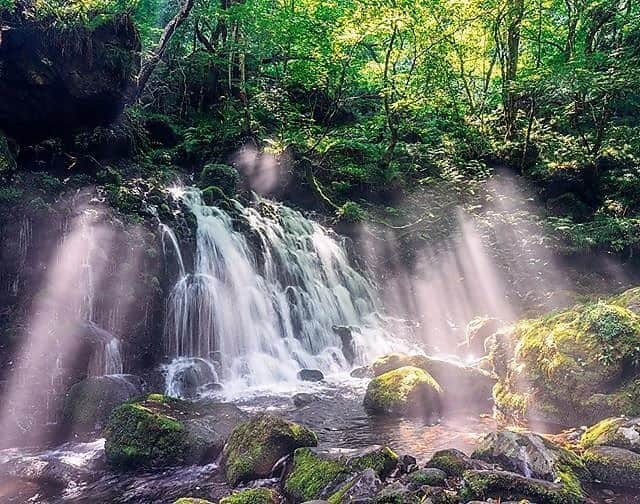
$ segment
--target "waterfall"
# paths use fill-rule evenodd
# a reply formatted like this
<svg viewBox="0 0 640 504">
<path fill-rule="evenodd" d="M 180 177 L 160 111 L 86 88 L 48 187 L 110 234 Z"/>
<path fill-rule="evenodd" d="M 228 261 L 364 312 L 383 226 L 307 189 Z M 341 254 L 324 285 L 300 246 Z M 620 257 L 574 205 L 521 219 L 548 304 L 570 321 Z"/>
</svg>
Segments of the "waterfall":
<svg viewBox="0 0 640 504">
<path fill-rule="evenodd" d="M 188 189 L 180 196 L 197 221 L 196 246 L 193 273 L 184 273 L 184 266 L 179 264 L 182 273 L 175 285 L 168 301 L 164 340 L 167 353 L 174 358 L 199 358 L 215 364 L 217 375 L 228 389 L 296 381 L 300 368 L 316 368 L 328 373 L 348 370 L 352 364 L 361 364 L 376 355 L 390 350 L 390 342 L 377 311 L 376 293 L 371 284 L 353 268 L 339 240 L 333 233 L 286 206 L 260 199 L 255 207 L 245 207 L 236 202 L 231 212 L 205 205 L 197 189 Z M 352 359 L 346 358 L 336 326 L 351 326 L 354 339 Z M 177 359 L 169 368 L 169 375 L 173 377 L 184 360 Z M 170 243 L 177 247 L 175 235 L 167 233 Z M 176 250 L 177 261 L 182 262 L 181 254 Z"/>
</svg>

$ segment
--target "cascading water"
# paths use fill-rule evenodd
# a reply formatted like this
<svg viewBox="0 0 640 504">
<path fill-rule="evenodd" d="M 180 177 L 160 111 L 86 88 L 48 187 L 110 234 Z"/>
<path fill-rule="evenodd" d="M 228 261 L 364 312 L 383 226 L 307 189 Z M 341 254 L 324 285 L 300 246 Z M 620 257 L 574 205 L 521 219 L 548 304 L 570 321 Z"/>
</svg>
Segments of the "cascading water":
<svg viewBox="0 0 640 504">
<path fill-rule="evenodd" d="M 215 365 L 216 376 L 223 380 L 226 391 L 294 382 L 301 367 L 321 369 L 325 374 L 348 370 L 352 364 L 364 363 L 376 355 L 391 350 L 390 340 L 384 330 L 382 319 L 376 312 L 376 294 L 370 283 L 352 267 L 340 243 L 329 231 L 290 208 L 261 199 L 254 209 L 235 204 L 232 212 L 205 205 L 197 189 L 188 189 L 180 196 L 197 220 L 196 254 L 193 274 L 184 273 L 180 252 L 176 251 L 182 274 L 175 285 L 168 302 L 165 342 L 168 354 L 177 358 L 168 368 L 167 393 L 182 395 L 173 381 L 183 367 L 193 365 L 193 358 Z M 353 326 L 353 356 L 345 351 L 335 326 Z M 169 242 L 177 246 L 174 234 L 169 233 Z"/>
</svg>

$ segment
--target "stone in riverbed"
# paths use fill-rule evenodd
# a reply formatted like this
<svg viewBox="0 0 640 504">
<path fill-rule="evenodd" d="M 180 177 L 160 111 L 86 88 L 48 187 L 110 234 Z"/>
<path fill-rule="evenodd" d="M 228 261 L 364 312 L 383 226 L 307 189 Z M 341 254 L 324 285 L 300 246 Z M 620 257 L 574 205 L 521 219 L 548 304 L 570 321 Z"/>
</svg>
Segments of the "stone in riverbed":
<svg viewBox="0 0 640 504">
<path fill-rule="evenodd" d="M 292 400 L 294 405 L 299 408 L 320 400 L 317 395 L 306 393 L 298 393 L 293 396 Z"/>
<path fill-rule="evenodd" d="M 363 366 L 365 367 L 358 367 L 351 371 L 350 376 L 354 378 L 362 379 L 369 378 L 373 378 L 374 376 L 372 369 L 368 366 Z"/>
<path fill-rule="evenodd" d="M 197 404 L 170 398 L 157 394 L 151 394 L 142 401 L 125 403 L 114 410 L 105 429 L 105 452 L 107 460 L 112 467 L 119 469 L 150 468 L 211 461 L 220 453 L 227 438 L 235 427 L 246 418 L 245 414 L 235 406 L 230 404 Z"/>
<path fill-rule="evenodd" d="M 415 485 L 422 486 L 422 485 L 433 486 L 443 486 L 448 475 L 442 470 L 435 468 L 423 468 L 425 469 L 420 469 L 409 474 L 408 481 Z"/>
<path fill-rule="evenodd" d="M 90 377 L 72 386 L 65 398 L 63 414 L 65 425 L 74 433 L 86 433 L 99 430 L 105 426 L 112 411 L 121 404 L 135 397 L 140 396 L 143 392 L 144 385 L 141 378 L 133 375 L 115 375 L 111 376 Z"/>
<path fill-rule="evenodd" d="M 367 469 L 373 469 L 377 478 L 384 479 L 393 471 L 397 463 L 397 455 L 388 448 L 379 446 L 374 446 L 359 450 L 353 450 L 339 449 L 327 451 L 322 451 L 305 448 L 298 449 L 294 454 L 293 464 L 285 478 L 284 489 L 287 495 L 296 502 L 308 500 L 327 498 L 330 502 L 340 502 L 339 497 L 348 491 L 351 487 L 350 483 L 355 484 L 357 475 Z"/>
<path fill-rule="evenodd" d="M 404 416 L 417 416 L 430 417 L 438 414 L 441 409 L 441 397 L 442 391 L 439 384 L 427 373 L 423 370 L 412 366 L 406 366 L 388 372 L 378 376 L 369 383 L 364 400 L 364 407 L 370 414 L 380 414 Z"/>
<path fill-rule="evenodd" d="M 584 453 L 583 458 L 586 466 L 596 480 L 608 485 L 640 489 L 640 454 L 621 448 L 606 446 L 596 446 L 589 449 Z"/>
<path fill-rule="evenodd" d="M 236 427 L 224 447 L 223 456 L 227 480 L 233 485 L 251 480 L 268 477 L 275 464 L 283 457 L 291 453 L 298 448 L 317 446 L 317 437 L 312 431 L 303 426 L 269 414 L 260 414 Z"/>
<path fill-rule="evenodd" d="M 322 372 L 318 370 L 310 369 L 303 369 L 298 372 L 298 379 L 303 380 L 301 381 L 318 382 L 324 380 L 324 376 Z"/>
</svg>

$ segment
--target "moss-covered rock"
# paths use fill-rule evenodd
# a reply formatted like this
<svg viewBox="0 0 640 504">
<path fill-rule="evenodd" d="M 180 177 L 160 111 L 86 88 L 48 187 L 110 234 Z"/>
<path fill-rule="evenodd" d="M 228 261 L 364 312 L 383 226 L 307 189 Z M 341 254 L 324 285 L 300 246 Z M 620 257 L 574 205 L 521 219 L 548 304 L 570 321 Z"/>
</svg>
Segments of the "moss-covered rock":
<svg viewBox="0 0 640 504">
<path fill-rule="evenodd" d="M 247 489 L 233 494 L 220 500 L 220 504 L 278 504 L 279 500 L 277 492 L 271 489 L 265 488 L 257 488 L 253 489 Z"/>
<path fill-rule="evenodd" d="M 405 366 L 385 373 L 376 377 L 369 383 L 364 400 L 364 407 L 370 414 L 382 414 L 408 416 L 430 416 L 441 412 L 442 389 L 435 379 L 422 369 L 412 366 Z"/>
<path fill-rule="evenodd" d="M 490 469 L 489 464 L 479 460 L 472 459 L 462 452 L 455 449 L 446 449 L 435 452 L 431 459 L 427 462 L 426 467 L 439 469 L 444 472 L 447 476 L 454 477 L 461 477 L 465 471 L 473 469 Z"/>
<path fill-rule="evenodd" d="M 465 499 L 490 499 L 515 500 L 526 499 L 547 504 L 580 504 L 586 501 L 581 492 L 576 491 L 561 484 L 539 479 L 528 478 L 513 472 L 494 470 L 471 470 L 464 473 L 464 484 L 461 494 Z"/>
<path fill-rule="evenodd" d="M 146 468 L 203 462 L 213 459 L 222 449 L 224 442 L 234 427 L 245 418 L 243 413 L 235 406 L 227 404 L 216 404 L 200 405 L 163 396 L 159 394 L 151 394 L 144 400 L 126 403 L 116 408 L 110 417 L 105 433 L 105 454 L 111 466 L 118 469 L 125 469 L 142 467 Z"/>
<path fill-rule="evenodd" d="M 492 391 L 496 381 L 490 374 L 476 367 L 466 366 L 449 361 L 420 355 L 410 355 L 399 353 L 393 353 L 381 357 L 374 362 L 372 366 L 375 375 L 379 376 L 402 367 L 410 366 L 422 369 L 436 381 L 441 388 L 442 407 L 446 410 L 459 410 L 490 411 L 493 405 Z"/>
<path fill-rule="evenodd" d="M 229 197 L 235 195 L 239 182 L 239 175 L 237 170 L 233 167 L 225 164 L 212 163 L 205 165 L 199 177 L 198 184 L 201 188 L 216 187 L 220 189 L 223 193 L 225 195 Z"/>
<path fill-rule="evenodd" d="M 420 504 L 421 500 L 417 492 L 404 485 L 400 482 L 396 481 L 382 489 L 375 497 L 372 501 L 376 504 Z"/>
<path fill-rule="evenodd" d="M 419 486 L 425 485 L 430 486 L 443 486 L 448 475 L 442 470 L 435 468 L 426 468 L 424 469 L 420 469 L 409 474 L 407 478 L 409 482 Z"/>
<path fill-rule="evenodd" d="M 590 448 L 594 446 L 610 446 L 627 449 L 640 454 L 640 418 L 629 419 L 622 417 L 610 418 L 601 421 L 589 428 L 582 436 L 580 442 L 582 448 Z"/>
<path fill-rule="evenodd" d="M 112 411 L 119 405 L 142 394 L 143 386 L 141 379 L 130 375 L 90 377 L 72 386 L 65 398 L 63 414 L 65 424 L 74 432 L 82 433 L 98 430 L 104 427 Z"/>
<path fill-rule="evenodd" d="M 589 449 L 584 453 L 583 458 L 586 466 L 597 481 L 614 486 L 640 489 L 640 454 L 621 448 L 606 446 L 596 446 Z"/>
<path fill-rule="evenodd" d="M 494 391 L 494 399 L 499 412 L 510 418 L 538 419 L 563 425 L 576 425 L 595 422 L 609 416 L 624 415 L 633 416 L 640 415 L 640 317 L 637 312 L 640 301 L 640 289 L 634 289 L 604 301 L 576 306 L 572 309 L 531 320 L 522 321 L 515 326 L 513 334 L 516 345 L 508 363 L 508 367 Z"/>
<path fill-rule="evenodd" d="M 341 502 L 339 497 L 347 493 L 352 484 L 356 484 L 353 476 L 370 468 L 375 472 L 376 476 L 383 479 L 391 473 L 397 464 L 398 458 L 396 454 L 388 448 L 379 446 L 373 446 L 362 450 L 336 450 L 325 452 L 304 448 L 296 450 L 292 467 L 285 479 L 284 489 L 288 496 L 297 502 L 327 498 L 329 502 L 337 504 Z"/>
<path fill-rule="evenodd" d="M 480 443 L 471 458 L 483 460 L 489 463 L 496 464 L 507 470 L 517 472 L 530 477 L 558 482 L 581 493 L 581 481 L 590 481 L 590 476 L 580 458 L 572 452 L 555 444 L 543 437 L 530 432 L 518 432 L 510 430 L 504 430 L 488 434 Z"/>
<path fill-rule="evenodd" d="M 260 414 L 248 421 L 237 426 L 233 432 L 224 448 L 223 453 L 227 480 L 234 485 L 244 481 L 267 477 L 278 460 L 291 453 L 298 448 L 317 446 L 317 437 L 312 431 L 303 426 L 269 414 Z"/>
</svg>

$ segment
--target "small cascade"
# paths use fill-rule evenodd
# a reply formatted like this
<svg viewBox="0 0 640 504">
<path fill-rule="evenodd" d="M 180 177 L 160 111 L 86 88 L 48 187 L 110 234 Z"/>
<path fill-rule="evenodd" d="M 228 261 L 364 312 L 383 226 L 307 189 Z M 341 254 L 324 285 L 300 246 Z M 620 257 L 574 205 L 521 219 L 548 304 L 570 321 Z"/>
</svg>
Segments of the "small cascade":
<svg viewBox="0 0 640 504">
<path fill-rule="evenodd" d="M 297 372 L 302 368 L 320 369 L 326 374 L 347 370 L 391 349 L 390 339 L 385 331 L 382 318 L 377 314 L 376 294 L 371 284 L 352 267 L 338 238 L 328 230 L 288 207 L 261 199 L 255 207 L 244 207 L 237 202 L 232 212 L 205 205 L 197 189 L 188 189 L 180 196 L 197 220 L 196 252 L 193 273 L 186 273 L 175 235 L 165 227 L 166 241 L 174 246 L 181 273 L 168 300 L 164 340 L 167 353 L 174 358 L 198 358 L 215 364 L 217 374 L 227 390 L 297 381 Z M 352 333 L 351 351 L 343 352 L 344 336 L 337 334 L 336 326 L 359 328 Z M 167 388 L 170 394 L 175 391 L 170 372 Z"/>
</svg>

